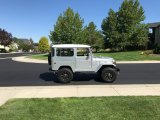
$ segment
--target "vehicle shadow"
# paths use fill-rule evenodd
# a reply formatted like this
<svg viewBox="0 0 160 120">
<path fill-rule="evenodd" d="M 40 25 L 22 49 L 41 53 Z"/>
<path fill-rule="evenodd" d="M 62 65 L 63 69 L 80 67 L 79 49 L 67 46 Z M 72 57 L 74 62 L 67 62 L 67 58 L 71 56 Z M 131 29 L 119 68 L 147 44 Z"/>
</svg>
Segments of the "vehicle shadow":
<svg viewBox="0 0 160 120">
<path fill-rule="evenodd" d="M 55 74 L 51 72 L 48 72 L 40 74 L 39 78 L 45 81 L 52 81 L 56 83 L 59 83 L 57 78 Z"/>
<path fill-rule="evenodd" d="M 75 73 L 74 76 L 73 80 L 71 81 L 76 82 L 80 82 L 85 81 L 83 82 L 87 81 L 91 81 L 100 82 L 100 83 L 104 81 L 100 81 L 97 76 L 96 74 L 81 73 Z M 56 83 L 60 83 L 58 80 L 57 76 L 53 73 L 51 72 L 48 72 L 40 74 L 39 78 L 45 81 L 52 81 Z"/>
<path fill-rule="evenodd" d="M 102 82 L 104 81 L 100 81 L 97 76 L 97 74 L 91 73 L 75 73 L 73 80 L 74 81 L 93 81 L 98 82 Z"/>
</svg>

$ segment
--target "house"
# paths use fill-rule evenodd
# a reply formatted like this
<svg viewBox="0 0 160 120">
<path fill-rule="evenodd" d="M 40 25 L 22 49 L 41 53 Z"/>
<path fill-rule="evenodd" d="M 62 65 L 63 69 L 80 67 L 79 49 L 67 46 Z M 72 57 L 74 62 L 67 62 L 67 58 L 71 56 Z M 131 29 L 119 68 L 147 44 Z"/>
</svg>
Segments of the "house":
<svg viewBox="0 0 160 120">
<path fill-rule="evenodd" d="M 18 50 L 18 44 L 13 42 L 9 45 L 4 47 L 4 45 L 0 45 L 0 51 L 3 52 L 16 51 Z"/>
<path fill-rule="evenodd" d="M 160 22 L 155 22 L 157 23 L 150 23 L 148 24 L 149 28 L 149 40 L 150 40 L 149 44 L 150 48 L 154 48 L 152 47 L 156 44 L 160 45 Z"/>
<path fill-rule="evenodd" d="M 0 45 L 0 52 L 4 52 L 7 51 L 8 52 L 10 48 L 8 46 L 4 47 L 3 45 Z"/>
<path fill-rule="evenodd" d="M 19 52 L 25 51 L 29 52 L 33 52 L 34 47 L 33 49 L 34 45 L 33 47 L 33 41 L 30 37 L 30 39 L 22 38 L 16 38 L 14 41 L 19 44 Z"/>
<path fill-rule="evenodd" d="M 30 39 L 19 38 L 19 41 L 20 39 L 23 43 L 28 44 L 32 44 L 32 40 Z"/>
</svg>

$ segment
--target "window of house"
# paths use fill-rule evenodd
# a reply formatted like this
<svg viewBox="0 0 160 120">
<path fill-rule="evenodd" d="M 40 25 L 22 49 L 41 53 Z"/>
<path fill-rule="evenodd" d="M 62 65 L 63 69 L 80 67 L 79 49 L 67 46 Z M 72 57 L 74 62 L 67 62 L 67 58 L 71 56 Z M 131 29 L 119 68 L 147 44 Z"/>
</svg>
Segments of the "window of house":
<svg viewBox="0 0 160 120">
<path fill-rule="evenodd" d="M 65 57 L 72 56 L 74 55 L 74 49 L 72 48 L 57 48 L 56 51 L 56 55 L 59 56 L 64 57 L 67 56 Z"/>
<path fill-rule="evenodd" d="M 150 28 L 149 31 L 149 33 L 153 34 L 151 33 L 153 33 L 153 29 Z"/>
</svg>

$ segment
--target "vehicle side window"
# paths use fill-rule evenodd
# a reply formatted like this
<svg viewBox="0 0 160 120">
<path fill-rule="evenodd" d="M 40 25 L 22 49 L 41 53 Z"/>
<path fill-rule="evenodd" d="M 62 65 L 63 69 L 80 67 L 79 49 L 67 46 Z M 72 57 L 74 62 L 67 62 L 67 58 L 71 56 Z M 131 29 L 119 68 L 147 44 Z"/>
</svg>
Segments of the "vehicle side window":
<svg viewBox="0 0 160 120">
<path fill-rule="evenodd" d="M 74 49 L 72 48 L 57 48 L 56 51 L 56 55 L 59 56 L 64 57 L 67 56 L 65 57 L 69 56 L 73 56 L 74 54 Z"/>
<path fill-rule="evenodd" d="M 77 48 L 77 56 L 88 56 L 89 54 L 89 49 L 87 48 Z"/>
</svg>

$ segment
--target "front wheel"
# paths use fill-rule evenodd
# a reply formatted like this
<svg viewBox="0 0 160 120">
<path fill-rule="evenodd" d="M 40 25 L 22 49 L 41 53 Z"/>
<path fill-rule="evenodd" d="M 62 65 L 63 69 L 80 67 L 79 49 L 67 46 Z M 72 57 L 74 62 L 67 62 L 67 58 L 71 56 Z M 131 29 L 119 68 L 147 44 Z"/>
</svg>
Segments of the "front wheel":
<svg viewBox="0 0 160 120">
<path fill-rule="evenodd" d="M 101 73 L 101 78 L 104 82 L 109 83 L 111 83 L 115 81 L 117 77 L 117 71 L 113 68 L 104 68 Z"/>
<path fill-rule="evenodd" d="M 73 78 L 73 72 L 68 68 L 63 68 L 59 70 L 58 71 L 58 75 L 57 73 L 59 81 L 62 83 L 69 83 Z"/>
</svg>

